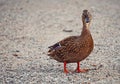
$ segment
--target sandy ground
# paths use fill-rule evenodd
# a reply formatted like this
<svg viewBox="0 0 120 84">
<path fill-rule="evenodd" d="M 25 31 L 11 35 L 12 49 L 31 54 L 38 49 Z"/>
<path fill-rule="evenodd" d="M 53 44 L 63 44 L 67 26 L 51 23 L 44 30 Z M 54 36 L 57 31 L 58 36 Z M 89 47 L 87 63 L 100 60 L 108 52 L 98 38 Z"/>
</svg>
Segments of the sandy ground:
<svg viewBox="0 0 120 84">
<path fill-rule="evenodd" d="M 120 0 L 0 0 L 0 84 L 120 84 L 120 23 Z M 81 14 L 83 9 L 88 9 L 92 13 L 93 17 L 92 23 L 90 29 L 94 39 L 95 44 L 95 48 L 91 54 L 88 58 L 81 62 L 81 68 L 88 68 L 92 70 L 86 73 L 71 73 L 67 74 L 67 75 L 63 73 L 63 64 L 49 58 L 46 54 L 48 49 L 47 47 L 64 38 L 68 36 L 75 35 L 80 35 L 82 26 L 81 19 Z M 68 64 L 67 66 L 69 70 L 73 70 L 76 68 L 76 64 Z M 72 30 L 72 32 L 63 32 L 64 29 Z"/>
</svg>

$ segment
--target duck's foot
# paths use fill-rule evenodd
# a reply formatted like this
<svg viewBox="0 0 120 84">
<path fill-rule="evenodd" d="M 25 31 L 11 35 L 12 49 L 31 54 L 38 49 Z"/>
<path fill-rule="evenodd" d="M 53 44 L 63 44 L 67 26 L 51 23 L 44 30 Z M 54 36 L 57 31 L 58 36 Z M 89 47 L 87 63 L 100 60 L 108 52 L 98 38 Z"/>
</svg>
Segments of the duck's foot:
<svg viewBox="0 0 120 84">
<path fill-rule="evenodd" d="M 69 73 L 69 71 L 65 69 L 64 72 L 64 73 L 68 74 L 66 73 Z"/>
<path fill-rule="evenodd" d="M 77 69 L 74 71 L 78 73 L 83 73 L 88 72 L 89 69 L 80 69 L 80 62 L 77 62 Z"/>
<path fill-rule="evenodd" d="M 75 72 L 80 73 L 85 73 L 89 71 L 89 69 L 76 69 Z"/>
<path fill-rule="evenodd" d="M 67 73 L 65 74 L 69 73 L 69 72 L 66 67 L 66 64 L 68 63 L 64 62 L 64 73 Z"/>
</svg>

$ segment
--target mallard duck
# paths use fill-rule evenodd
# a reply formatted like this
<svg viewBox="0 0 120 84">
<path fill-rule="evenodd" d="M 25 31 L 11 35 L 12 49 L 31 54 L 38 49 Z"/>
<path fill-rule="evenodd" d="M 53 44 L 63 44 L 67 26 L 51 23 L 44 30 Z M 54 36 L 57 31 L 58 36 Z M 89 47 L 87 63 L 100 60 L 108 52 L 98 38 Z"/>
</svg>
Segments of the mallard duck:
<svg viewBox="0 0 120 84">
<path fill-rule="evenodd" d="M 80 61 L 84 60 L 85 58 L 89 56 L 89 55 L 93 49 L 94 45 L 93 39 L 89 29 L 92 17 L 92 15 L 87 11 L 89 10 L 83 10 L 82 17 L 83 26 L 82 30 L 81 35 L 75 36 L 70 36 L 58 42 L 51 46 L 49 46 L 48 56 L 49 56 L 56 60 L 60 62 L 63 62 L 64 64 L 64 73 L 68 73 L 69 72 L 66 67 L 66 64 L 69 63 L 77 63 L 77 69 L 74 71 L 79 72 L 86 72 L 89 70 L 87 69 L 80 69 Z"/>
</svg>

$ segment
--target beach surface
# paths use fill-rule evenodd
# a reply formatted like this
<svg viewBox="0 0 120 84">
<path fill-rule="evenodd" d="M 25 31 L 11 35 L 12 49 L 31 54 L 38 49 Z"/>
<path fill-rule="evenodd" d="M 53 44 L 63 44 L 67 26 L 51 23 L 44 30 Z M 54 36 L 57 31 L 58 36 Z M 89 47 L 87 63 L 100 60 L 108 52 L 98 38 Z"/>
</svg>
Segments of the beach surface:
<svg viewBox="0 0 120 84">
<path fill-rule="evenodd" d="M 0 0 L 0 84 L 120 84 L 120 0 Z M 48 46 L 49 46 L 69 36 L 80 35 L 82 30 L 82 26 L 81 15 L 84 8 L 90 11 L 93 17 L 90 29 L 92 35 L 95 43 L 94 49 L 90 56 L 81 62 L 81 68 L 87 68 L 91 70 L 86 73 L 74 73 L 64 74 L 63 69 L 63 64 L 51 59 L 47 56 Z M 76 67 L 76 63 L 71 63 L 66 66 L 70 71 L 74 71 Z M 72 32 L 66 32 L 63 30 L 69 30 Z"/>
</svg>

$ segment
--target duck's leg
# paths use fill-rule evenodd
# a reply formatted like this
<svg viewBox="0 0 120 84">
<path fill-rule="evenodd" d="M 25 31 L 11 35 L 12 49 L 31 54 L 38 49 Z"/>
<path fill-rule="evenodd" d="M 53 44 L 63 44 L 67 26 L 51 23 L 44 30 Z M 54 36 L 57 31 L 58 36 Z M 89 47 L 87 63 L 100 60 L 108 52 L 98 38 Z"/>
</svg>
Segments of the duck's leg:
<svg viewBox="0 0 120 84">
<path fill-rule="evenodd" d="M 88 69 L 80 69 L 80 62 L 77 62 L 77 70 L 76 68 L 75 72 L 79 73 L 81 73 L 79 72 L 84 73 L 88 71 Z"/>
<path fill-rule="evenodd" d="M 68 73 L 68 70 L 66 68 L 66 64 L 68 63 L 64 62 L 64 73 Z"/>
</svg>

